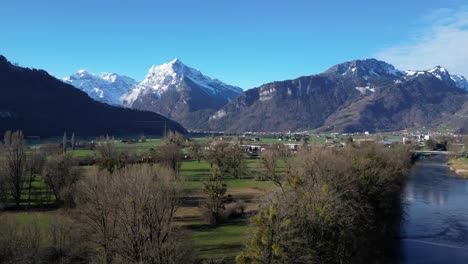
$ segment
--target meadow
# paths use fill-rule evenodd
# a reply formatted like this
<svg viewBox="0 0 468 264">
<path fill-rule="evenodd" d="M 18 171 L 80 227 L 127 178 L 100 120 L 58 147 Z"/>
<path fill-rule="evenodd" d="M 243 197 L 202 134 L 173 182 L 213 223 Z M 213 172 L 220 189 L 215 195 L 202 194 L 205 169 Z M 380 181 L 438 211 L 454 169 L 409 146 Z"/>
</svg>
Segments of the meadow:
<svg viewBox="0 0 468 264">
<path fill-rule="evenodd" d="M 204 190 L 204 182 L 209 178 L 211 171 L 210 163 L 204 160 L 184 159 L 181 164 L 180 172 L 184 177 L 183 187 L 184 191 L 182 201 L 176 213 L 176 223 L 188 229 L 194 242 L 198 259 L 217 259 L 221 258 L 231 260 L 241 251 L 243 243 L 249 234 L 247 228 L 248 220 L 246 216 L 233 219 L 228 219 L 221 224 L 214 226 L 208 225 L 203 216 L 203 202 L 205 198 Z M 36 176 L 31 186 L 31 204 L 28 203 L 28 193 L 27 188 L 22 196 L 21 203 L 22 211 L 11 210 L 0 214 L 0 217 L 5 217 L 15 220 L 22 225 L 36 223 L 43 230 L 56 221 L 65 218 L 66 212 L 55 205 L 55 198 L 41 178 Z M 245 156 L 246 171 L 241 178 L 228 178 L 223 180 L 227 187 L 227 194 L 232 202 L 245 204 L 245 215 L 250 215 L 256 211 L 262 198 L 277 187 L 271 182 L 256 179 L 261 168 L 259 157 L 251 157 Z M 116 147 L 135 153 L 141 154 L 160 145 L 162 141 L 158 139 L 144 142 L 130 144 L 121 142 L 116 143 Z M 95 151 L 86 149 L 67 150 L 70 155 L 77 158 L 90 157 L 95 157 Z M 278 173 L 284 173 L 285 161 L 281 159 L 278 163 Z M 83 171 L 90 171 L 94 166 L 82 166 Z M 188 149 L 184 149 L 183 153 L 188 153 Z"/>
</svg>

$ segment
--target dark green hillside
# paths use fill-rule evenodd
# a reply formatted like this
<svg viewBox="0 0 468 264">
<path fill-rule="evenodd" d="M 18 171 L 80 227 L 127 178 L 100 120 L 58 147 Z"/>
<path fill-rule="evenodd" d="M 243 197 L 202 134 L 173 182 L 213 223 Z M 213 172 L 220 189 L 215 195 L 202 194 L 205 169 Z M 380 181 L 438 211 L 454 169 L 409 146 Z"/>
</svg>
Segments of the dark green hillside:
<svg viewBox="0 0 468 264">
<path fill-rule="evenodd" d="M 158 114 L 115 107 L 92 100 L 87 94 L 76 89 L 70 85 L 64 83 L 49 75 L 46 71 L 23 68 L 12 65 L 5 57 L 0 56 L 0 132 L 7 130 L 23 130 L 26 135 L 35 135 L 44 137 L 62 135 L 64 131 L 73 131 L 78 135 L 87 136 L 108 134 L 112 135 L 145 133 L 152 134 L 162 134 L 165 126 L 169 130 L 186 131 L 181 125 Z"/>
</svg>

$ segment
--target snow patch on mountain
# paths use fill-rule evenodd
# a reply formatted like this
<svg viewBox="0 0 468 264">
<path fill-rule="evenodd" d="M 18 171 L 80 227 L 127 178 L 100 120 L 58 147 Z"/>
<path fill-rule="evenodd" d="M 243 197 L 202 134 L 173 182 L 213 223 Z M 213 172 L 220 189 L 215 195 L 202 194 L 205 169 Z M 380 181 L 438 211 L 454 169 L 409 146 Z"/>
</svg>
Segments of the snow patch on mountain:
<svg viewBox="0 0 468 264">
<path fill-rule="evenodd" d="M 82 69 L 68 77 L 62 78 L 63 82 L 70 84 L 86 93 L 95 100 L 117 106 L 122 105 L 122 96 L 128 92 L 137 82 L 133 79 L 129 77 L 112 73 L 103 73 L 99 75 L 94 74 Z"/>
<path fill-rule="evenodd" d="M 406 72 L 405 70 L 406 76 L 416 76 L 426 74 L 426 72 L 425 71 L 421 71 L 407 70 Z"/>
<path fill-rule="evenodd" d="M 261 101 L 265 101 L 273 99 L 273 98 L 277 93 L 277 92 L 275 88 L 271 88 L 265 87 L 267 88 L 260 88 L 259 95 L 260 102 Z"/>
<path fill-rule="evenodd" d="M 362 94 L 367 94 L 368 92 L 372 92 L 372 93 L 376 91 L 376 89 L 375 88 L 370 86 L 369 84 L 368 86 L 362 87 L 355 87 L 355 89 L 359 91 Z"/>
<path fill-rule="evenodd" d="M 218 111 L 213 115 L 209 117 L 209 120 L 214 120 L 219 119 L 227 115 L 226 111 L 223 109 L 222 109 Z"/>
</svg>

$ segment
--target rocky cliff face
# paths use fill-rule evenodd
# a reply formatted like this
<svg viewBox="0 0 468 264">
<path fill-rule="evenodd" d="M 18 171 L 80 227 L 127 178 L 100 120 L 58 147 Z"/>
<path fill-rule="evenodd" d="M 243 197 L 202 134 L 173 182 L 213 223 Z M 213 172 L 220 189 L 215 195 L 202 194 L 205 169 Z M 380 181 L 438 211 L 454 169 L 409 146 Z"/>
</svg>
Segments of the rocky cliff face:
<svg viewBox="0 0 468 264">
<path fill-rule="evenodd" d="M 394 130 L 419 125 L 435 125 L 442 122 L 444 116 L 451 115 L 460 110 L 467 99 L 467 93 L 463 85 L 463 79 L 449 74 L 447 70 L 439 66 L 426 71 L 401 71 L 387 63 L 373 59 L 347 62 L 334 66 L 321 74 L 303 77 L 297 79 L 271 83 L 249 90 L 211 116 L 208 123 L 209 129 L 232 131 L 278 131 L 317 129 L 352 132 L 361 131 Z"/>
</svg>

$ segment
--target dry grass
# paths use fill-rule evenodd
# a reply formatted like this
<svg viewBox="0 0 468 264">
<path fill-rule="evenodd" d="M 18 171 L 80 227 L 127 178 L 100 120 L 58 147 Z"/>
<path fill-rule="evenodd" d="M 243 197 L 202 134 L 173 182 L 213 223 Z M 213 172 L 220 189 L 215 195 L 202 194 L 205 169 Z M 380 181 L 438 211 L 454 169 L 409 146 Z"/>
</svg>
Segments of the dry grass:
<svg viewBox="0 0 468 264">
<path fill-rule="evenodd" d="M 468 158 L 457 158 L 455 159 L 451 159 L 449 162 L 449 166 L 450 170 L 451 170 L 457 174 L 467 179 L 468 179 Z"/>
</svg>

